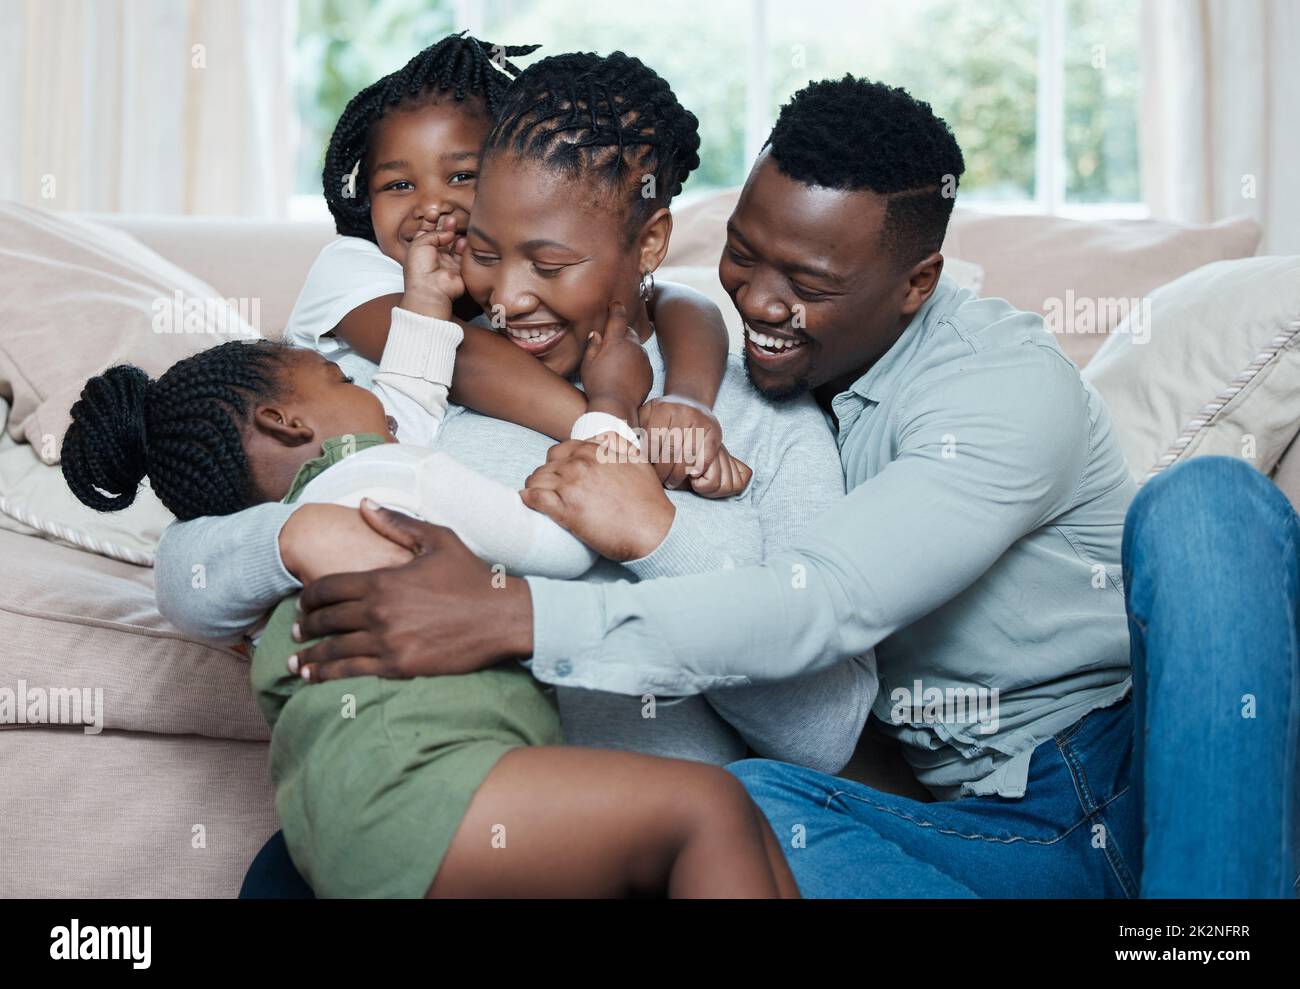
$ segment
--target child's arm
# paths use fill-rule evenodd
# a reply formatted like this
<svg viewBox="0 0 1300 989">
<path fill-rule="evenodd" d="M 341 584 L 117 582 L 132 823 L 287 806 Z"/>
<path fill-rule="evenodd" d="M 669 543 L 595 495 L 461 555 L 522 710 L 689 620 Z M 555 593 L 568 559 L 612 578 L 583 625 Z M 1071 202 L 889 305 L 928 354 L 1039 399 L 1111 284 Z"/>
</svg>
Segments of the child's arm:
<svg viewBox="0 0 1300 989">
<path fill-rule="evenodd" d="M 363 357 L 380 364 L 383 373 L 391 327 L 404 318 L 396 315 L 398 309 L 457 323 L 463 332 L 456 361 L 454 381 L 446 368 L 450 399 L 489 416 L 513 422 L 560 440 L 568 439 L 574 422 L 588 410 L 586 396 L 548 368 L 490 330 L 454 319 L 450 304 L 463 290 L 463 283 L 451 286 L 451 279 L 454 232 L 440 229 L 422 234 L 411 244 L 404 266 L 405 293 L 382 296 L 356 307 L 341 320 L 335 332 Z M 402 374 L 421 376 L 420 366 L 413 371 L 404 357 Z M 415 437 L 409 428 L 404 440 L 427 443 L 427 436 Z M 403 354 L 410 356 L 411 343 L 402 346 Z"/>
<path fill-rule="evenodd" d="M 472 324 L 453 319 L 465 332 L 459 349 L 456 374 L 449 393 L 452 400 L 483 414 L 519 424 L 559 440 L 568 439 L 572 423 L 588 410 L 584 394 L 540 362 L 494 332 Z M 376 298 L 353 309 L 341 320 L 335 332 L 360 355 L 376 363 L 381 363 L 395 308 L 409 308 L 404 295 L 393 294 Z"/>
<path fill-rule="evenodd" d="M 456 373 L 451 390 L 451 400 L 486 415 L 521 425 L 559 440 L 568 440 L 573 423 L 589 409 L 583 393 L 539 361 L 493 331 L 471 324 L 463 324 L 464 340 L 459 350 Z"/>
<path fill-rule="evenodd" d="M 685 286 L 664 281 L 656 287 L 648 307 L 650 318 L 654 321 L 665 363 L 665 395 L 683 397 L 711 409 L 715 401 L 726 367 L 729 344 L 728 332 L 720 311 L 705 295 Z"/>
<path fill-rule="evenodd" d="M 707 497 L 728 497 L 742 492 L 752 476 L 749 468 L 723 448 L 721 425 L 711 411 L 726 367 L 729 343 L 728 333 L 719 309 L 700 292 L 672 283 L 661 283 L 649 304 L 666 365 L 664 396 L 648 403 L 641 413 L 641 427 L 657 431 L 660 439 L 649 447 L 657 457 L 656 469 L 662 484 L 674 490 L 689 481 L 693 491 Z M 685 449 L 672 442 L 677 437 L 682 437 Z"/>
</svg>

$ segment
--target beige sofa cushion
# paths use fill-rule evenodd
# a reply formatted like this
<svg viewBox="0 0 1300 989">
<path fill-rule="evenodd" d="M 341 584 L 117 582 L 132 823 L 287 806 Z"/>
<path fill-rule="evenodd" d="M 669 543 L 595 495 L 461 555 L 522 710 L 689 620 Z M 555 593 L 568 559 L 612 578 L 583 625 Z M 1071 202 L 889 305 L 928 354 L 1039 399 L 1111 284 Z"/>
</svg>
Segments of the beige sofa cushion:
<svg viewBox="0 0 1300 989">
<path fill-rule="evenodd" d="M 1098 388 L 1113 418 L 1130 469 L 1139 481 L 1179 460 L 1203 454 L 1222 454 L 1247 460 L 1263 472 L 1270 475 L 1300 426 L 1300 256 L 1253 258 L 1209 264 L 1153 292 L 1149 301 L 1149 325 L 1137 327 L 1146 317 L 1141 310 L 1119 325 L 1082 375 Z"/>
<path fill-rule="evenodd" d="M 1206 226 L 1185 226 L 1150 220 L 1081 221 L 1049 216 L 994 216 L 958 208 L 953 214 L 943 251 L 979 264 L 985 269 L 984 297 L 1002 297 L 1020 309 L 1043 313 L 1066 354 L 1080 367 L 1085 367 L 1135 300 L 1139 300 L 1173 279 L 1213 261 L 1253 256 L 1261 236 L 1260 227 L 1251 219 L 1233 219 Z"/>
<path fill-rule="evenodd" d="M 1300 435 L 1292 443 L 1279 462 L 1272 479 L 1288 498 L 1296 511 L 1300 513 Z"/>
<path fill-rule="evenodd" d="M 943 248 L 949 274 L 984 297 L 1001 297 L 1020 308 L 1055 318 L 1060 313 L 1058 340 L 1066 354 L 1083 368 L 1122 318 L 1123 302 L 1142 298 L 1161 285 L 1212 261 L 1253 256 L 1261 231 L 1253 220 L 1237 219 L 1206 226 L 1185 226 L 1155 221 L 1081 221 L 1042 215 L 992 215 L 958 207 L 953 214 Z M 674 210 L 674 229 L 665 265 L 716 268 L 725 242 L 725 225 L 739 198 L 739 188 L 712 193 Z M 977 282 L 966 263 L 981 271 Z"/>
<path fill-rule="evenodd" d="M 224 298 L 245 298 L 250 309 L 256 302 L 261 332 L 269 339 L 281 339 L 290 314 L 305 281 L 309 269 L 322 248 L 337 236 L 330 221 L 266 221 L 227 217 L 158 216 L 90 214 L 85 217 L 102 226 L 121 231 L 216 290 Z"/>
<path fill-rule="evenodd" d="M 90 736 L 55 728 L 0 729 L 0 746 L 4 753 L 5 813 L 0 813 L 0 896 L 23 898 L 231 898 L 237 895 L 248 866 L 261 846 L 277 828 L 265 743 L 117 732 Z"/>
<path fill-rule="evenodd" d="M 0 202 L 0 397 L 7 397 L 12 406 L 7 427 L 12 437 L 28 441 L 45 463 L 56 463 L 72 406 L 88 378 L 117 363 L 132 362 L 156 377 L 181 359 L 223 341 L 255 335 L 253 328 L 210 287 L 125 235 L 81 219 Z"/>
<path fill-rule="evenodd" d="M 135 567 L 30 536 L 0 530 L 0 686 L 15 690 L 19 679 L 40 690 L 74 688 L 103 689 L 102 728 L 251 740 L 266 740 L 270 733 L 251 692 L 247 659 L 240 653 L 189 638 L 169 626 L 155 608 L 152 569 Z"/>
</svg>

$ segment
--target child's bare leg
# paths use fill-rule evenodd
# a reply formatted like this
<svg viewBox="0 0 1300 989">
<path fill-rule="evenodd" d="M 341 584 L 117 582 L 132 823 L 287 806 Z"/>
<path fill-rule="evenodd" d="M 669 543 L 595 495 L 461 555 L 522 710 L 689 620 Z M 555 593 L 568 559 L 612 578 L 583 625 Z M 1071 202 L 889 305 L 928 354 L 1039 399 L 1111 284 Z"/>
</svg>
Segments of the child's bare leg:
<svg viewBox="0 0 1300 989">
<path fill-rule="evenodd" d="M 428 893 L 435 897 L 615 897 L 638 893 L 664 893 L 676 897 L 777 897 L 782 889 L 774 876 L 764 835 L 766 824 L 735 777 L 718 768 L 699 763 L 604 750 L 573 747 L 534 747 L 515 749 L 501 758 L 477 791 Z"/>
</svg>

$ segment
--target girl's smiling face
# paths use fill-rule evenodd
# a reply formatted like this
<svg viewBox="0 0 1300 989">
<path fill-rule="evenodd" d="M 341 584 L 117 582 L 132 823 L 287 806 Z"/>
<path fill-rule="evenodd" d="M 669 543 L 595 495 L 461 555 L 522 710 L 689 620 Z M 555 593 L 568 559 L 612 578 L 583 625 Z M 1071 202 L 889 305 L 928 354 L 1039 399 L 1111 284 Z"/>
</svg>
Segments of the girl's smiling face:
<svg viewBox="0 0 1300 989">
<path fill-rule="evenodd" d="M 415 107 L 391 109 L 374 125 L 364 169 L 374 235 L 381 252 L 402 264 L 410 241 L 420 230 L 433 229 L 441 215 L 452 214 L 458 235 L 465 233 L 477 186 L 480 148 L 490 125 L 485 109 L 477 101 L 445 99 Z"/>
<path fill-rule="evenodd" d="M 672 223 L 666 210 L 661 210 L 643 224 L 637 238 L 629 243 L 626 212 L 613 190 L 596 189 L 508 153 L 493 153 L 482 169 L 461 272 L 468 292 L 507 338 L 565 378 L 578 372 L 590 333 L 604 328 L 610 301 L 618 300 L 626 307 L 631 323 L 643 340 L 650 332 L 649 321 L 638 294 L 641 272 L 657 268 L 666 250 Z"/>
</svg>

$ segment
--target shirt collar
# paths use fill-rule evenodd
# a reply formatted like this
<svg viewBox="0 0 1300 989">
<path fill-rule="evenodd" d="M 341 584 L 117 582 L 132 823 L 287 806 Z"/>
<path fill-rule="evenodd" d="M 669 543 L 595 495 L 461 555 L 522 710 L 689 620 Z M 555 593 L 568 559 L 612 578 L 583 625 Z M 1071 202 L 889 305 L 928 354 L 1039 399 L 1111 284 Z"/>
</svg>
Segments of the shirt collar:
<svg viewBox="0 0 1300 989">
<path fill-rule="evenodd" d="M 930 297 L 918 310 L 893 346 L 843 392 L 835 398 L 850 394 L 867 401 L 878 402 L 893 391 L 940 316 L 949 311 L 949 303 L 958 287 L 947 275 L 942 275 Z"/>
<path fill-rule="evenodd" d="M 292 502 L 307 484 L 331 466 L 350 455 L 373 446 L 384 444 L 386 440 L 378 434 L 368 433 L 358 433 L 328 438 L 322 442 L 322 454 L 306 461 L 296 474 L 283 501 Z"/>
</svg>

